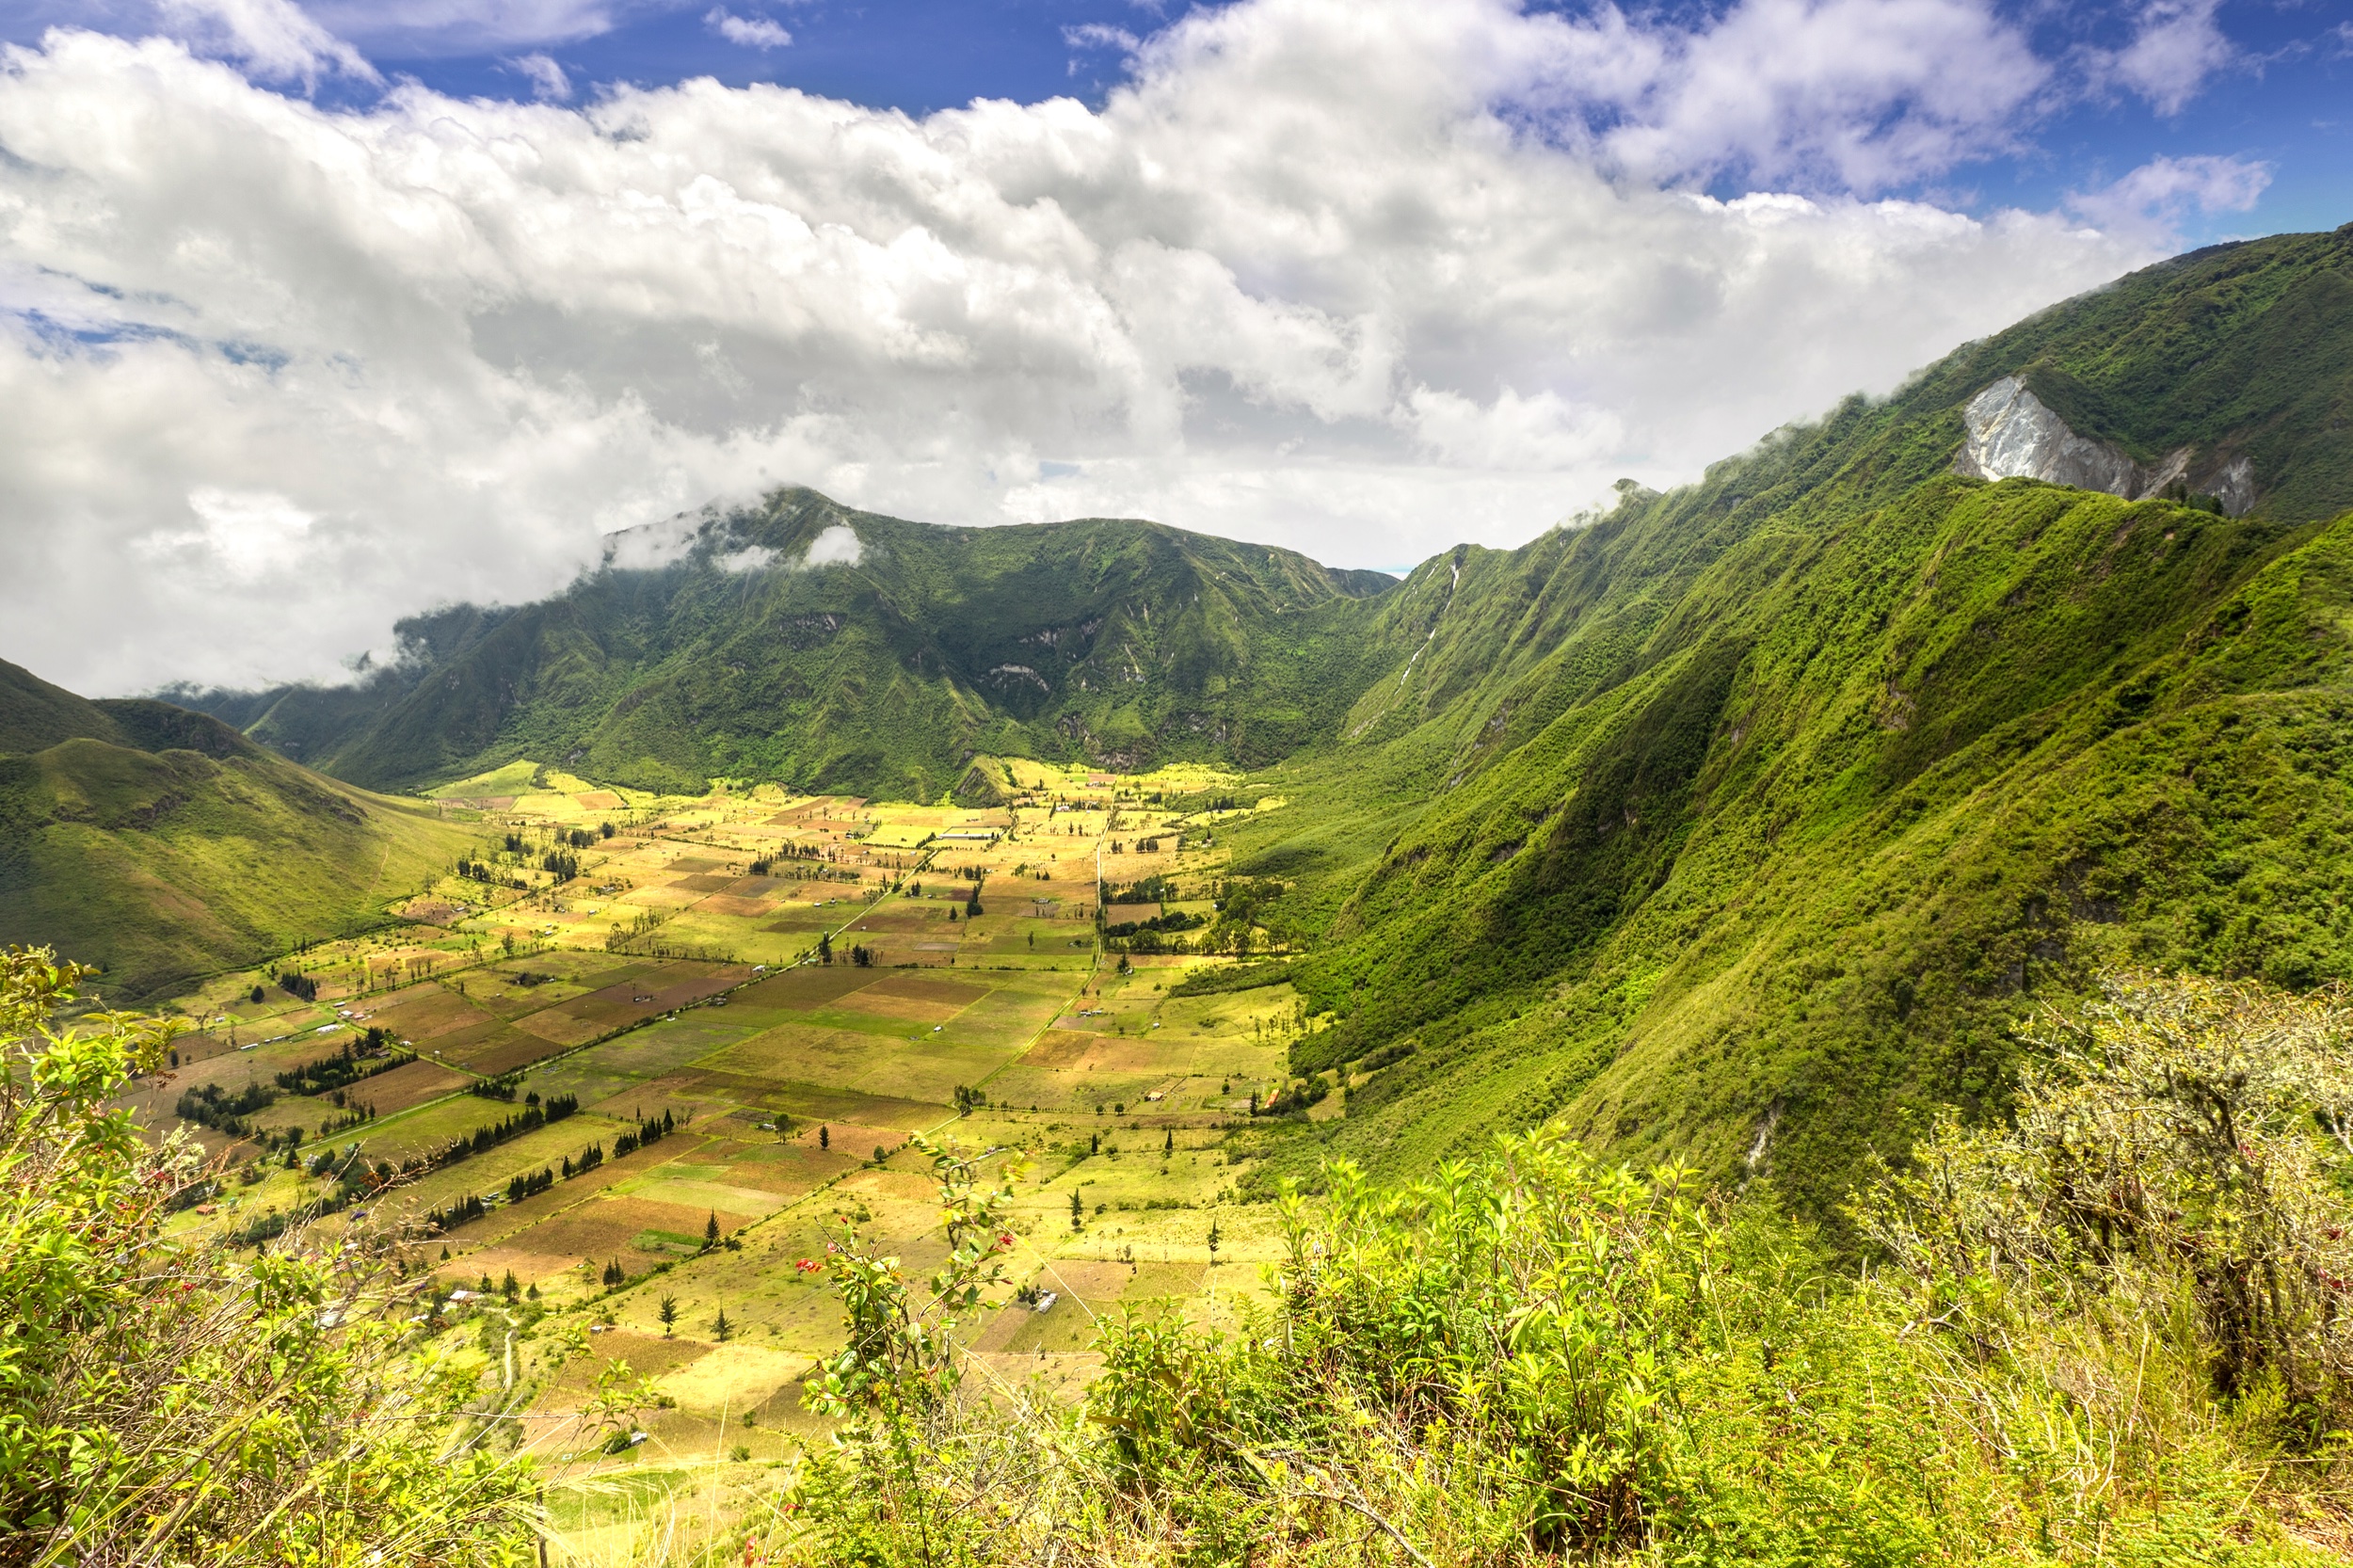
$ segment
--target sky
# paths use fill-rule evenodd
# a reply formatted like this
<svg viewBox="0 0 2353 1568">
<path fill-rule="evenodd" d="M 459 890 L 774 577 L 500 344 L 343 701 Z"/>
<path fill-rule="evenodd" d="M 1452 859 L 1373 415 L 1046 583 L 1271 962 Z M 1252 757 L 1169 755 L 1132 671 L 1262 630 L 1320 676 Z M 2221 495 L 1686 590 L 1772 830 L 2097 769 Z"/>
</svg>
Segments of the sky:
<svg viewBox="0 0 2353 1568">
<path fill-rule="evenodd" d="M 1296 549 L 1334 565 L 1401 569 L 1463 538 L 1506 548 L 1607 504 L 1620 477 L 1664 488 L 1855 391 L 1883 394 L 1957 344 L 2186 247 L 2353 221 L 2353 5 L 2308 0 L 1704 0 L 1656 6 L 1467 0 L 0 0 L 0 656 L 89 695 L 337 678 L 359 655 L 389 656 L 398 617 L 456 600 L 517 602 L 554 591 L 598 556 L 603 534 L 797 482 L 868 509 L 954 524 L 1128 515 Z"/>
</svg>

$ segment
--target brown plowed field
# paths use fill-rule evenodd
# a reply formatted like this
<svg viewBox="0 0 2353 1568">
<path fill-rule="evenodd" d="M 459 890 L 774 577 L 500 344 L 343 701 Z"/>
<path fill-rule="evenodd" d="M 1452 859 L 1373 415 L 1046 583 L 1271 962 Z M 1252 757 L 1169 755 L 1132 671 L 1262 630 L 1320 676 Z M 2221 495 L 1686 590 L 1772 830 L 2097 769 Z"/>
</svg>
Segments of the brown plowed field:
<svg viewBox="0 0 2353 1568">
<path fill-rule="evenodd" d="M 375 1107 L 379 1117 L 393 1114 L 458 1088 L 470 1080 L 465 1075 L 429 1062 L 416 1061 L 349 1086 L 346 1097 Z"/>
</svg>

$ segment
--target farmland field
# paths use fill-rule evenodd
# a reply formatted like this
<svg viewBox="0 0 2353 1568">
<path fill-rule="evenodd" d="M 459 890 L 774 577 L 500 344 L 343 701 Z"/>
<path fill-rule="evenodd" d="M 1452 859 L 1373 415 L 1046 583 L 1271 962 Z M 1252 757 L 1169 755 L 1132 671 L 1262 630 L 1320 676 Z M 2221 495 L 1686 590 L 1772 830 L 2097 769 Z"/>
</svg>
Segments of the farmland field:
<svg viewBox="0 0 2353 1568">
<path fill-rule="evenodd" d="M 188 1025 L 172 1069 L 143 1084 L 133 1102 L 158 1128 L 192 1090 L 251 1097 L 296 1077 L 235 1128 L 199 1129 L 209 1148 L 281 1151 L 296 1136 L 303 1172 L 225 1185 L 208 1223 L 243 1226 L 312 1200 L 341 1172 L 392 1172 L 370 1207 L 450 1287 L 513 1286 L 545 1310 L 594 1320 L 587 1342 L 526 1336 L 545 1416 L 577 1407 L 596 1366 L 625 1359 L 672 1400 L 627 1466 L 709 1456 L 725 1412 L 755 1413 L 758 1452 L 809 1426 L 797 1388 L 815 1358 L 840 1345 L 840 1311 L 809 1260 L 845 1217 L 913 1271 L 940 1255 L 936 1206 L 917 1135 L 1003 1159 L 1014 1176 L 1015 1275 L 967 1333 L 977 1355 L 1057 1386 L 1086 1379 L 1094 1317 L 1132 1304 L 1223 1317 L 1278 1247 L 1271 1205 L 1244 1198 L 1249 1162 L 1230 1134 L 1283 1085 L 1286 1046 L 1304 1022 L 1288 985 L 1190 998 L 1169 989 L 1220 956 L 1104 933 L 1206 926 L 1225 865 L 1212 813 L 1191 802 L 1217 775 L 1091 776 L 1003 762 L 1007 803 L 976 809 L 754 792 L 658 799 L 522 766 L 439 792 L 483 814 L 484 848 L 406 906 L 412 918 L 380 931 L 311 945 L 265 971 L 223 976 L 176 1002 Z M 328 1090 L 299 1075 L 337 1064 L 366 1075 Z M 536 1441 L 561 1448 L 567 1426 L 553 1419 Z"/>
</svg>

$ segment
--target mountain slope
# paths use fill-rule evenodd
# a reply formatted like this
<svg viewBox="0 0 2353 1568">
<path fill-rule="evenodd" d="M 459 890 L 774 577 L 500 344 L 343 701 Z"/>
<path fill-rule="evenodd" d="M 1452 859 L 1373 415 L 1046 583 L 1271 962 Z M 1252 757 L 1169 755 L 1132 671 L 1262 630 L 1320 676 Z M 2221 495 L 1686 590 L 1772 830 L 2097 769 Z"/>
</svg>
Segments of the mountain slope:
<svg viewBox="0 0 2353 1568">
<path fill-rule="evenodd" d="M 1301 1069 L 1372 1064 L 1335 1138 L 1375 1164 L 1411 1168 L 1463 1150 L 1490 1128 L 1561 1114 L 1595 1143 L 1641 1159 L 1678 1155 L 1726 1179 L 1769 1174 L 1819 1214 L 1845 1190 L 1867 1144 L 1901 1147 L 1916 1108 L 1999 1103 L 2015 1063 L 2010 1025 L 2038 998 L 2079 987 L 2098 964 L 2149 962 L 2310 984 L 2353 968 L 2334 890 L 2347 869 L 2344 648 L 2353 619 L 2346 559 L 2353 462 L 2339 422 L 2353 397 L 2353 358 L 2303 359 L 2270 370 L 2226 409 L 2170 391 L 2161 366 L 2257 365 L 2265 344 L 2353 342 L 2353 232 L 2279 240 L 2184 258 L 1956 353 L 1886 404 L 1851 403 L 1817 428 L 1789 432 L 1671 497 L 1630 493 L 1609 519 L 1505 552 L 1458 549 L 1369 608 L 1415 650 L 1357 701 L 1333 761 L 1278 770 L 1315 843 L 1293 842 L 1278 810 L 1245 830 L 1245 862 L 1275 871 L 1331 845 L 1333 814 L 1314 803 L 1389 778 L 1388 839 L 1305 886 L 1333 915 L 1305 986 L 1340 1022 L 1300 1047 Z M 1955 475 L 1975 395 L 2014 375 L 2149 471 L 2188 447 L 2179 496 L 2244 459 L 2253 480 L 2237 518 L 2217 500 L 2142 499 Z"/>
<path fill-rule="evenodd" d="M 368 918 L 475 841 L 476 831 L 414 805 L 370 794 L 316 776 L 264 750 L 215 718 L 150 700 L 88 702 L 0 663 L 0 942 L 52 946 L 66 956 L 104 965 L 106 990 L 120 1000 L 161 994 L 193 975 L 251 962 Z"/>
<path fill-rule="evenodd" d="M 333 774 L 390 788 L 456 776 L 525 754 L 646 788 L 698 788 L 707 776 L 754 776 L 930 799 L 956 784 L 976 751 L 1069 758 L 1126 768 L 1176 758 L 1264 764 L 1327 734 L 1387 651 L 1345 632 L 1361 599 L 1392 586 L 1381 574 L 1333 571 L 1289 552 L 1118 520 L 987 529 L 942 528 L 851 511 L 807 490 L 786 490 L 751 508 L 685 520 L 666 537 L 620 538 L 606 567 L 558 598 L 515 611 L 410 624 L 419 653 L 406 671 L 333 693 L 289 691 L 260 701 L 212 693 L 195 700 Z M 627 565 L 656 551 L 671 557 L 658 566 Z"/>
</svg>

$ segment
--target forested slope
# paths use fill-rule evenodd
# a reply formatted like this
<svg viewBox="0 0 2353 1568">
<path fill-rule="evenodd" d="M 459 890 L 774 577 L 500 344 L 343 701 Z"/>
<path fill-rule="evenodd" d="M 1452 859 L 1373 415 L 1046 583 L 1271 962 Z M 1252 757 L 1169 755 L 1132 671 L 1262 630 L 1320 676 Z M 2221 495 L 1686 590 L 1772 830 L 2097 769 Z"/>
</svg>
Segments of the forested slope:
<svg viewBox="0 0 2353 1568">
<path fill-rule="evenodd" d="M 2350 520 L 2328 518 L 2353 503 L 2353 358 L 2303 348 L 2353 342 L 2353 232 L 2246 245 L 2180 259 L 1956 353 L 1886 403 L 1854 402 L 1667 497 L 1630 492 L 1609 519 L 1504 552 L 1458 548 L 1369 608 L 1415 649 L 1356 702 L 1334 758 L 1292 765 L 1273 782 L 1307 808 L 1271 814 L 1245 840 L 1245 865 L 1299 877 L 1330 916 L 1305 984 L 1340 1023 L 1301 1046 L 1300 1068 L 1372 1067 L 1335 1138 L 1377 1163 L 1410 1170 L 1548 1114 L 1634 1159 L 1684 1155 L 1726 1179 L 1770 1174 L 1818 1213 L 1844 1192 L 1866 1145 L 1902 1146 L 1916 1108 L 1998 1101 L 2016 1060 L 2010 1026 L 2037 1000 L 2078 989 L 2095 966 L 2132 961 L 2309 984 L 2353 970 L 2338 890 L 2345 879 Z M 2187 449 L 2193 476 L 2248 458 L 2258 488 L 2241 518 L 2186 488 L 2140 502 L 2018 479 L 1991 484 L 1952 474 L 1969 398 L 2015 374 L 2140 457 Z M 1386 830 L 1343 842 L 1336 819 Z M 2236 366 L 2226 399 L 2212 366 Z"/>
</svg>

